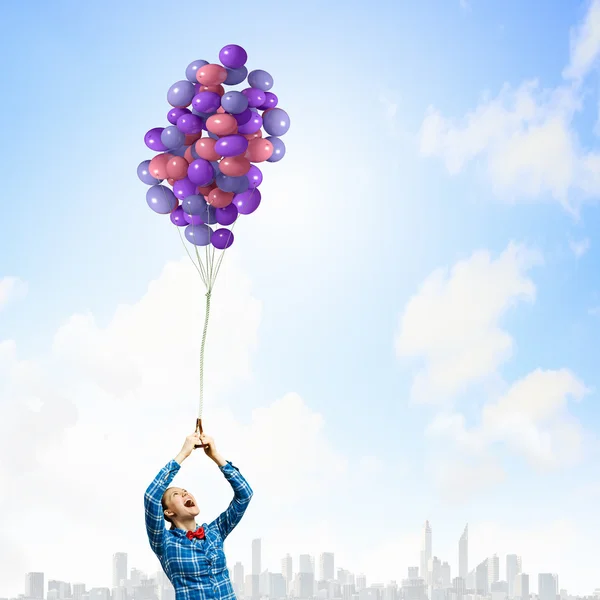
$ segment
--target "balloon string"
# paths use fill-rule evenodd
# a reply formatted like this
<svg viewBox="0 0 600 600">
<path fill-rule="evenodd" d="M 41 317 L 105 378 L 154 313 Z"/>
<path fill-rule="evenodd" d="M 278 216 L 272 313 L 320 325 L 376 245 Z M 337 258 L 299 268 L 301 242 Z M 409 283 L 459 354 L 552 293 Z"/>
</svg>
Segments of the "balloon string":
<svg viewBox="0 0 600 600">
<path fill-rule="evenodd" d="M 206 294 L 205 317 L 200 350 L 199 379 L 199 394 L 198 419 L 202 418 L 204 399 L 204 361 L 212 294 L 213 289 L 223 261 L 226 252 L 229 246 L 224 249 L 218 259 L 215 268 L 215 247 L 205 246 L 205 255 L 206 265 L 203 265 L 198 248 L 198 246 L 194 245 L 197 262 L 194 260 L 185 243 L 179 227 L 178 232 L 183 245 L 190 260 L 196 269 L 202 280 L 207 290 Z M 233 223 L 230 230 L 230 236 L 233 235 L 233 230 L 237 223 L 237 219 Z M 254 186 L 248 199 L 251 199 L 256 189 Z"/>
</svg>

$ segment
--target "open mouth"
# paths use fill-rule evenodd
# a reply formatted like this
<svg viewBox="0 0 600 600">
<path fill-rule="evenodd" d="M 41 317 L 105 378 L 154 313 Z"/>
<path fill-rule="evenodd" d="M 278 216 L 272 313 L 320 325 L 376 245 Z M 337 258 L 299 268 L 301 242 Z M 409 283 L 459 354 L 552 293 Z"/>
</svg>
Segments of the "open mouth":
<svg viewBox="0 0 600 600">
<path fill-rule="evenodd" d="M 195 506 L 194 502 L 190 499 L 188 499 L 184 504 L 184 506 L 190 508 Z"/>
</svg>

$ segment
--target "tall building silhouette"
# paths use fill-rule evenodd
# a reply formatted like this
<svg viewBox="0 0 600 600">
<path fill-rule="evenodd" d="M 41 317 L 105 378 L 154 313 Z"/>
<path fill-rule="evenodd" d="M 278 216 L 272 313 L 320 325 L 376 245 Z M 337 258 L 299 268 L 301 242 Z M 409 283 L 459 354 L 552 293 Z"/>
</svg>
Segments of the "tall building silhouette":
<svg viewBox="0 0 600 600">
<path fill-rule="evenodd" d="M 500 580 L 499 571 L 499 558 L 495 553 L 492 557 L 488 558 L 488 584 L 490 590 L 492 585 Z"/>
<path fill-rule="evenodd" d="M 521 557 L 514 554 L 510 554 L 506 556 L 506 578 L 508 586 L 508 597 L 511 599 L 515 597 L 515 583 L 516 577 L 522 570 Z"/>
<path fill-rule="evenodd" d="M 238 561 L 235 563 L 233 571 L 233 583 L 234 591 L 238 600 L 243 600 L 244 596 L 244 568 L 242 563 Z"/>
<path fill-rule="evenodd" d="M 285 581 L 286 581 L 286 588 L 288 595 L 291 590 L 291 586 L 293 578 L 293 563 L 291 555 L 288 553 L 282 560 L 282 566 L 281 571 Z"/>
<path fill-rule="evenodd" d="M 127 581 L 127 553 L 119 552 L 113 555 L 112 564 L 112 587 L 115 588 L 125 584 L 122 583 L 123 580 Z"/>
<path fill-rule="evenodd" d="M 320 555 L 319 564 L 319 579 L 327 581 L 334 579 L 334 554 L 330 552 L 325 552 Z"/>
<path fill-rule="evenodd" d="M 538 594 L 539 600 L 556 600 L 558 589 L 558 579 L 556 575 L 549 573 L 540 573 L 538 576 Z"/>
<path fill-rule="evenodd" d="M 459 577 L 460 577 L 466 580 L 469 571 L 468 570 L 468 524 L 466 524 L 463 532 L 459 540 Z"/>
<path fill-rule="evenodd" d="M 44 598 L 44 573 L 38 572 L 32 572 L 26 574 L 25 579 L 25 596 L 29 598 L 42 599 Z"/>
<path fill-rule="evenodd" d="M 515 598 L 519 600 L 528 600 L 530 595 L 529 588 L 529 575 L 522 572 L 516 575 L 515 582 L 515 589 L 514 587 Z"/>
<path fill-rule="evenodd" d="M 427 583 L 429 581 L 428 572 L 429 561 L 432 557 L 432 530 L 428 520 L 427 520 L 423 526 L 422 539 L 422 545 L 420 561 L 420 577 L 424 579 Z"/>
<path fill-rule="evenodd" d="M 260 596 L 260 589 L 259 585 L 260 581 L 261 565 L 261 539 L 260 538 L 252 540 L 252 592 L 251 596 L 252 600 L 259 600 Z"/>
</svg>

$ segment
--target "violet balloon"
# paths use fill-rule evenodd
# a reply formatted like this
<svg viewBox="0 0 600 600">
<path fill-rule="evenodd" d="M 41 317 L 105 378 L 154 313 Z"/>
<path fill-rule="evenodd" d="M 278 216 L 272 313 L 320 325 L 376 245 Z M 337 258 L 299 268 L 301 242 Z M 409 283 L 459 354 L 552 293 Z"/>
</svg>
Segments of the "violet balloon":
<svg viewBox="0 0 600 600">
<path fill-rule="evenodd" d="M 238 209 L 233 203 L 223 208 L 216 208 L 215 213 L 216 219 L 219 224 L 224 226 L 228 226 L 234 223 L 238 216 Z"/>
<path fill-rule="evenodd" d="M 188 169 L 188 178 L 198 186 L 205 186 L 211 183 L 214 178 L 214 170 L 212 165 L 207 161 L 201 158 L 191 163 Z"/>
<path fill-rule="evenodd" d="M 186 223 L 187 224 L 198 225 L 203 223 L 201 216 L 197 215 L 190 215 L 184 212 L 184 219 Z"/>
<path fill-rule="evenodd" d="M 228 248 L 232 245 L 234 241 L 234 237 L 233 232 L 229 230 L 224 228 L 220 228 L 212 233 L 211 238 L 211 242 L 214 247 L 221 250 Z"/>
<path fill-rule="evenodd" d="M 228 44 L 221 49 L 219 53 L 219 61 L 226 67 L 232 69 L 237 69 L 245 65 L 248 58 L 247 53 L 243 47 L 233 44 Z"/>
<path fill-rule="evenodd" d="M 194 61 L 188 65 L 185 72 L 186 78 L 191 82 L 195 84 L 197 83 L 197 73 L 198 69 L 208 64 L 208 61 L 203 60 L 199 59 Z"/>
<path fill-rule="evenodd" d="M 152 150 L 159 152 L 163 152 L 168 149 L 161 140 L 161 135 L 165 128 L 159 127 L 150 130 L 145 134 L 144 139 L 146 146 Z"/>
<path fill-rule="evenodd" d="M 199 112 L 212 114 L 221 106 L 221 98 L 218 93 L 207 91 L 196 94 L 191 102 L 194 109 Z"/>
<path fill-rule="evenodd" d="M 251 166 L 246 176 L 248 180 L 250 189 L 254 189 L 258 187 L 262 183 L 263 179 L 263 175 L 260 169 L 255 165 L 251 165 Z"/>
<path fill-rule="evenodd" d="M 231 192 L 238 194 L 247 190 L 249 186 L 248 178 L 245 176 L 234 177 L 225 175 L 219 172 L 216 176 L 215 181 L 219 189 L 220 189 L 226 192 Z"/>
<path fill-rule="evenodd" d="M 173 188 L 174 193 L 177 198 L 182 200 L 191 195 L 196 194 L 197 185 L 190 180 L 187 176 L 186 178 L 179 180 L 175 181 Z"/>
<path fill-rule="evenodd" d="M 248 82 L 252 88 L 256 88 L 264 91 L 268 91 L 272 88 L 274 83 L 273 78 L 269 73 L 263 70 L 258 69 L 249 73 L 248 78 Z"/>
<path fill-rule="evenodd" d="M 149 170 L 150 160 L 145 160 L 138 165 L 137 172 L 138 178 L 144 183 L 148 185 L 154 185 L 159 184 L 162 180 L 156 178 L 151 175 Z"/>
<path fill-rule="evenodd" d="M 243 82 L 246 78 L 248 74 L 248 70 L 244 65 L 241 68 L 233 69 L 227 68 L 227 77 L 223 84 L 230 85 L 237 85 Z"/>
<path fill-rule="evenodd" d="M 179 117 L 185 114 L 191 114 L 191 111 L 187 108 L 173 108 L 168 112 L 167 117 L 168 120 L 172 125 L 176 125 Z"/>
<path fill-rule="evenodd" d="M 202 118 L 196 115 L 192 114 L 183 114 L 177 121 L 177 128 L 185 134 L 195 134 L 199 133 L 203 130 L 204 122 Z"/>
<path fill-rule="evenodd" d="M 285 155 L 286 151 L 285 143 L 278 137 L 270 136 L 264 139 L 270 141 L 273 146 L 273 152 L 271 156 L 267 160 L 267 162 L 275 163 L 282 159 Z"/>
<path fill-rule="evenodd" d="M 167 99 L 168 103 L 175 107 L 179 107 L 182 108 L 188 106 L 191 102 L 195 94 L 194 84 L 192 82 L 185 80 L 177 82 L 170 87 L 167 93 Z"/>
<path fill-rule="evenodd" d="M 177 148 L 184 144 L 185 140 L 185 134 L 179 130 L 176 126 L 169 126 L 164 129 L 161 134 L 161 141 L 167 149 L 172 149 Z"/>
<path fill-rule="evenodd" d="M 256 211 L 260 204 L 261 200 L 261 194 L 259 190 L 255 188 L 234 196 L 233 203 L 237 207 L 239 214 L 248 215 Z"/>
<path fill-rule="evenodd" d="M 266 97 L 265 92 L 259 89 L 250 87 L 250 88 L 243 89 L 241 93 L 248 98 L 248 106 L 252 108 L 257 108 L 261 105 L 266 101 Z"/>
<path fill-rule="evenodd" d="M 267 111 L 263 115 L 263 125 L 265 130 L 269 135 L 276 136 L 282 136 L 290 129 L 290 120 L 288 114 L 280 108 L 275 108 Z"/>
<path fill-rule="evenodd" d="M 191 215 L 200 216 L 203 214 L 205 207 L 207 203 L 203 196 L 195 194 L 187 197 L 183 200 L 182 207 L 183 211 L 187 214 Z"/>
<path fill-rule="evenodd" d="M 261 116 L 257 113 L 252 113 L 251 117 L 247 123 L 238 126 L 238 134 L 252 134 L 258 132 L 262 126 L 263 120 Z"/>
<path fill-rule="evenodd" d="M 181 206 L 178 206 L 170 215 L 170 219 L 173 224 L 179 227 L 186 226 L 189 224 L 185 219 L 185 214 Z"/>
<path fill-rule="evenodd" d="M 274 93 L 270 92 L 265 92 L 266 100 L 262 105 L 258 107 L 261 110 L 265 110 L 271 108 L 275 108 L 278 103 L 278 97 Z"/>
<path fill-rule="evenodd" d="M 232 91 L 225 94 L 221 97 L 221 107 L 227 112 L 235 115 L 244 112 L 248 108 L 249 104 L 248 98 L 243 93 L 236 91 Z"/>
<path fill-rule="evenodd" d="M 221 137 L 215 144 L 215 151 L 220 155 L 224 157 L 233 157 L 245 153 L 248 147 L 248 140 L 242 135 L 236 135 L 238 134 Z"/>
<path fill-rule="evenodd" d="M 172 191 L 164 185 L 154 185 L 147 191 L 146 200 L 149 207 L 155 212 L 159 214 L 168 214 L 176 208 L 178 204 L 178 202 Z"/>
<path fill-rule="evenodd" d="M 193 244 L 197 246 L 205 246 L 209 245 L 212 233 L 212 229 L 208 225 L 204 224 L 194 225 L 191 224 L 186 227 L 185 232 L 185 236 L 188 241 Z"/>
<path fill-rule="evenodd" d="M 242 112 L 238 114 L 233 114 L 234 117 L 238 125 L 243 125 L 247 123 L 251 118 L 254 113 L 253 112 L 250 108 L 248 108 Z"/>
</svg>

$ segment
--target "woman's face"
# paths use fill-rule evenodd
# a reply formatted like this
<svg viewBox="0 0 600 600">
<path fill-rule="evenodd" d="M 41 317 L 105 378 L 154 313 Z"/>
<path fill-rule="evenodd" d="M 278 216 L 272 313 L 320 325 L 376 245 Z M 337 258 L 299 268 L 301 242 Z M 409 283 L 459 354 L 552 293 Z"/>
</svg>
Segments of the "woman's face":
<svg viewBox="0 0 600 600">
<path fill-rule="evenodd" d="M 199 508 L 194 497 L 184 489 L 172 487 L 165 492 L 165 506 L 166 504 L 165 515 L 172 520 L 176 520 L 180 521 L 183 519 L 196 517 L 200 512 Z"/>
</svg>

